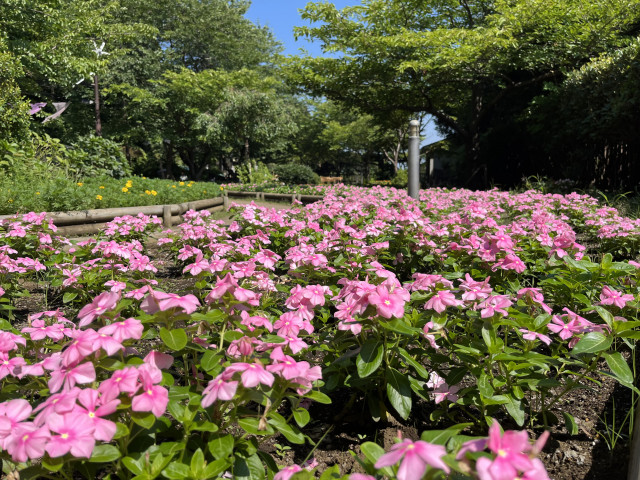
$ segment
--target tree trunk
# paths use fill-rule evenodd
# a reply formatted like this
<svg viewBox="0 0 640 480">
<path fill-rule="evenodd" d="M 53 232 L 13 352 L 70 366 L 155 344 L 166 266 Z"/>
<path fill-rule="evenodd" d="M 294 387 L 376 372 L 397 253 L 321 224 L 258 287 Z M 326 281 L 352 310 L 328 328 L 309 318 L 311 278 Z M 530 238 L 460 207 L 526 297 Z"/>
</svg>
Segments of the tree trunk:
<svg viewBox="0 0 640 480">
<path fill-rule="evenodd" d="M 249 155 L 249 138 L 247 137 L 245 137 L 244 146 L 244 159 L 245 163 L 248 163 L 249 161 L 250 156 Z"/>
<path fill-rule="evenodd" d="M 101 115 L 100 106 L 99 83 L 98 75 L 94 73 L 94 96 L 95 118 L 95 128 L 96 136 L 101 137 L 102 135 Z"/>
</svg>

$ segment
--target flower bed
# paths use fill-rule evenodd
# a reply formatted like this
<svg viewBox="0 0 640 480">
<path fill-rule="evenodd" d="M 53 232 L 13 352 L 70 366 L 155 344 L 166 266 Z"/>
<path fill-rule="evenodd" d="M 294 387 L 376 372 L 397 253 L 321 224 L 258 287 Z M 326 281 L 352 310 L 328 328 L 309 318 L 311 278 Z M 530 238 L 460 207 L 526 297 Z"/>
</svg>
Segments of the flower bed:
<svg viewBox="0 0 640 480">
<path fill-rule="evenodd" d="M 571 411 L 557 409 L 564 397 L 595 382 L 595 374 L 606 375 L 638 394 L 627 360 L 638 336 L 638 264 L 634 257 L 640 237 L 640 224 L 581 195 L 423 190 L 418 203 L 396 189 L 327 187 L 323 201 L 282 211 L 250 205 L 238 209 L 235 221 L 227 227 L 204 212 L 188 212 L 179 232 L 161 235 L 152 257 L 146 238 L 160 227 L 160 219 L 143 216 L 112 221 L 100 237 L 71 245 L 42 214 L 2 221 L 1 305 L 5 314 L 0 335 L 0 447 L 6 473 L 19 469 L 21 478 L 70 478 L 73 472 L 87 477 L 138 478 L 308 478 L 315 465 L 283 464 L 272 443 L 305 450 L 311 458 L 320 441 L 310 430 L 322 405 L 334 401 L 334 412 L 360 417 L 363 422 L 408 422 L 425 415 L 432 426 L 415 438 L 402 438 L 386 452 L 376 441 L 363 441 L 355 470 L 341 473 L 339 464 L 322 470 L 321 478 L 371 479 L 383 475 L 402 479 L 443 478 L 448 474 L 480 478 L 548 478 L 538 457 L 551 427 L 574 435 L 578 428 Z M 25 287 L 40 291 L 47 307 L 18 313 L 14 307 Z M 537 432 L 535 443 L 524 429 Z"/>
<path fill-rule="evenodd" d="M 89 178 L 76 182 L 66 178 L 55 177 L 51 179 L 34 178 L 31 184 L 17 186 L 6 179 L 0 186 L 0 214 L 26 213 L 31 210 L 42 211 L 61 211 L 127 207 L 149 205 L 176 204 L 221 196 L 222 190 L 218 184 L 209 182 L 177 181 L 132 177 L 125 179 L 114 179 L 109 177 Z"/>
</svg>

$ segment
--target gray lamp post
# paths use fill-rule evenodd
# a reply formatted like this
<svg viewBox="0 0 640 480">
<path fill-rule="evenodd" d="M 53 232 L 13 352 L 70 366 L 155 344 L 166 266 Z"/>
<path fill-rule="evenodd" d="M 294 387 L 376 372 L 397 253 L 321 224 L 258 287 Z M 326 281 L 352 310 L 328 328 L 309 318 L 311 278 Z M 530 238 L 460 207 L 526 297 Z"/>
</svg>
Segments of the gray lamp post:
<svg viewBox="0 0 640 480">
<path fill-rule="evenodd" d="M 419 160 L 420 138 L 420 122 L 417 120 L 411 120 L 409 124 L 409 143 L 408 166 L 408 194 L 411 198 L 418 199 L 420 187 L 419 174 Z"/>
</svg>

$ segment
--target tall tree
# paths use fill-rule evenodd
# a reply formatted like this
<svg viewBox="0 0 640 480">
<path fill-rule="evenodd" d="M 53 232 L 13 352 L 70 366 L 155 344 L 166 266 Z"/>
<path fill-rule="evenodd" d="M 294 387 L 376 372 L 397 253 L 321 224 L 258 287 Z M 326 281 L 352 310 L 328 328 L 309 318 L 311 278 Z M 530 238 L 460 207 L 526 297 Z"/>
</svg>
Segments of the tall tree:
<svg viewBox="0 0 640 480">
<path fill-rule="evenodd" d="M 291 58 L 287 70 L 290 79 L 311 94 L 344 102 L 374 114 L 393 111 L 424 112 L 433 115 L 441 128 L 452 134 L 464 144 L 468 162 L 477 164 L 480 159 L 481 136 L 484 126 L 498 105 L 515 92 L 526 92 L 532 98 L 541 92 L 545 81 L 561 81 L 565 72 L 579 67 L 601 52 L 620 47 L 635 33 L 640 13 L 640 0 L 597 0 L 590 2 L 577 0 L 363 0 L 362 5 L 339 10 L 331 3 L 310 3 L 305 10 L 302 17 L 321 25 L 297 28 L 297 33 L 321 42 L 326 52 L 340 52 L 341 56 Z"/>
</svg>

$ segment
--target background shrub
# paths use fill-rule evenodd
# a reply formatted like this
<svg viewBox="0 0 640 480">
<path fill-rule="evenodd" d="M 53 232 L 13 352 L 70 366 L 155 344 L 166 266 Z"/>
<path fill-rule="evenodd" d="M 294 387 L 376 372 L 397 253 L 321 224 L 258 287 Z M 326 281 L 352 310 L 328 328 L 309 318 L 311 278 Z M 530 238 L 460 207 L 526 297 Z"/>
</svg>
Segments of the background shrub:
<svg viewBox="0 0 640 480">
<path fill-rule="evenodd" d="M 111 140 L 91 135 L 89 136 L 81 137 L 68 147 L 67 153 L 71 167 L 76 171 L 79 176 L 88 177 L 107 175 L 118 179 L 131 175 L 131 168 L 123 151 L 121 146 L 117 143 Z"/>
<path fill-rule="evenodd" d="M 320 180 L 319 176 L 308 166 L 294 163 L 287 163 L 289 164 L 276 165 L 273 170 L 273 173 L 277 176 L 279 181 L 288 184 L 318 184 Z"/>
<path fill-rule="evenodd" d="M 253 184 L 258 184 L 271 183 L 275 181 L 275 176 L 264 163 L 255 161 L 250 161 L 247 163 L 242 165 L 238 168 L 237 173 L 240 183 L 252 185 Z"/>
</svg>

